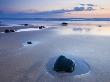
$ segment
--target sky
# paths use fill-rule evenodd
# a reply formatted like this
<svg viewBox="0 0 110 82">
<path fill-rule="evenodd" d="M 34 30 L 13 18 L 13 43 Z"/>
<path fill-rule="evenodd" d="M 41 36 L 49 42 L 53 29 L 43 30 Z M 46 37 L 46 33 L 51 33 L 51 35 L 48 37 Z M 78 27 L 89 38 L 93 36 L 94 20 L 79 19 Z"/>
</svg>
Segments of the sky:
<svg viewBox="0 0 110 82">
<path fill-rule="evenodd" d="M 27 13 L 34 13 L 45 12 L 49 12 L 51 14 L 55 13 L 56 14 L 61 15 L 65 17 L 110 17 L 110 0 L 0 0 L 0 10 L 1 12 L 12 13 L 16 13 L 20 12 Z M 62 11 L 60 12 L 54 13 L 56 12 L 54 11 Z"/>
</svg>

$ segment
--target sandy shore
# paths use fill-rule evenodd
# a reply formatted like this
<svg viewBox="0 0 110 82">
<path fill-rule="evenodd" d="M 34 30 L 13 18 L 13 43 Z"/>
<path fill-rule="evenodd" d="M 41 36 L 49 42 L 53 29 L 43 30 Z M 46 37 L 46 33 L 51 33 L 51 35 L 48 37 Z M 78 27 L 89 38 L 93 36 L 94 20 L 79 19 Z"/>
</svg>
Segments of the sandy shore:
<svg viewBox="0 0 110 82">
<path fill-rule="evenodd" d="M 82 30 L 80 29 L 69 28 L 63 27 L 65 28 L 57 28 L 49 29 L 34 31 L 24 32 L 4 33 L 0 33 L 0 82 L 109 82 L 110 80 L 110 63 L 109 65 L 110 59 L 110 45 L 109 47 L 110 39 L 110 32 L 109 28 L 86 28 Z M 52 75 L 47 72 L 46 65 L 50 58 L 54 57 L 54 56 L 63 54 L 65 53 L 70 54 L 74 56 L 78 57 L 82 59 L 88 63 L 90 67 L 90 72 L 86 74 L 80 76 L 62 77 L 57 77 Z M 31 45 L 27 44 L 27 41 L 32 41 L 32 43 Z"/>
</svg>

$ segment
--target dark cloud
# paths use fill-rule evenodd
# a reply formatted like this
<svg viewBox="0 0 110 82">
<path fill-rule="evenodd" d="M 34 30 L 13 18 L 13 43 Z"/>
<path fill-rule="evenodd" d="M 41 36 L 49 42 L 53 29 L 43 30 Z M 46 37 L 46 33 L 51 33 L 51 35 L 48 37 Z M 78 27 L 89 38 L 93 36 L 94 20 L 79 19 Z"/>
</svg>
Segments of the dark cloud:
<svg viewBox="0 0 110 82">
<path fill-rule="evenodd" d="M 96 5 L 90 4 L 85 4 L 88 6 L 94 6 Z"/>
<path fill-rule="evenodd" d="M 74 7 L 74 11 L 84 11 L 86 9 L 83 7 Z"/>
<path fill-rule="evenodd" d="M 80 4 L 81 6 L 85 6 L 85 4 Z"/>
<path fill-rule="evenodd" d="M 74 10 L 72 11 L 91 11 L 96 10 L 92 7 L 74 7 Z"/>
<path fill-rule="evenodd" d="M 91 11 L 95 10 L 95 5 L 91 4 L 80 4 L 79 6 L 75 7 L 74 6 L 74 11 Z"/>
</svg>

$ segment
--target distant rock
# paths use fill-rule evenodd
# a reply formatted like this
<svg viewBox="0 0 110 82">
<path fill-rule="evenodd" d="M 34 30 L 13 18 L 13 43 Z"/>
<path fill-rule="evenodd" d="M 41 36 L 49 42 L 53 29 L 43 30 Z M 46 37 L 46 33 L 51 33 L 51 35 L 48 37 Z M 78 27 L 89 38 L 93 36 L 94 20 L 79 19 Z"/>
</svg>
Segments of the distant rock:
<svg viewBox="0 0 110 82">
<path fill-rule="evenodd" d="M 98 27 L 103 27 L 100 25 L 98 25 Z"/>
<path fill-rule="evenodd" d="M 39 26 L 39 29 L 47 28 L 45 26 Z"/>
<path fill-rule="evenodd" d="M 30 41 L 28 41 L 27 44 L 32 44 L 32 42 Z"/>
<path fill-rule="evenodd" d="M 65 22 L 64 22 L 60 24 L 63 26 L 67 26 L 69 24 Z"/>
<path fill-rule="evenodd" d="M 12 30 L 7 29 L 6 28 L 4 32 L 6 33 L 15 32 L 15 30 L 11 29 Z"/>
<path fill-rule="evenodd" d="M 10 30 L 10 32 L 15 32 L 15 30 Z"/>
<path fill-rule="evenodd" d="M 54 71 L 59 72 L 63 72 L 70 73 L 74 71 L 75 67 L 75 63 L 71 60 L 67 58 L 66 57 L 61 55 L 62 56 L 59 56 L 54 65 Z"/>
<path fill-rule="evenodd" d="M 29 24 L 20 24 L 24 26 L 29 26 Z"/>
</svg>

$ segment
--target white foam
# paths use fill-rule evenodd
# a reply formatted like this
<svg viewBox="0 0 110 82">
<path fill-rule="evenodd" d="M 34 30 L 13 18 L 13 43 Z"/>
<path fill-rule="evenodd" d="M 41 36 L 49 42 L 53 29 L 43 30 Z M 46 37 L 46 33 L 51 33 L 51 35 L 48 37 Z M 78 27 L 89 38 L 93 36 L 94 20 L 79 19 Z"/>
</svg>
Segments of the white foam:
<svg viewBox="0 0 110 82">
<path fill-rule="evenodd" d="M 29 28 L 25 29 L 20 29 L 15 32 L 18 32 L 29 31 L 35 31 L 40 29 L 37 28 Z"/>
</svg>

